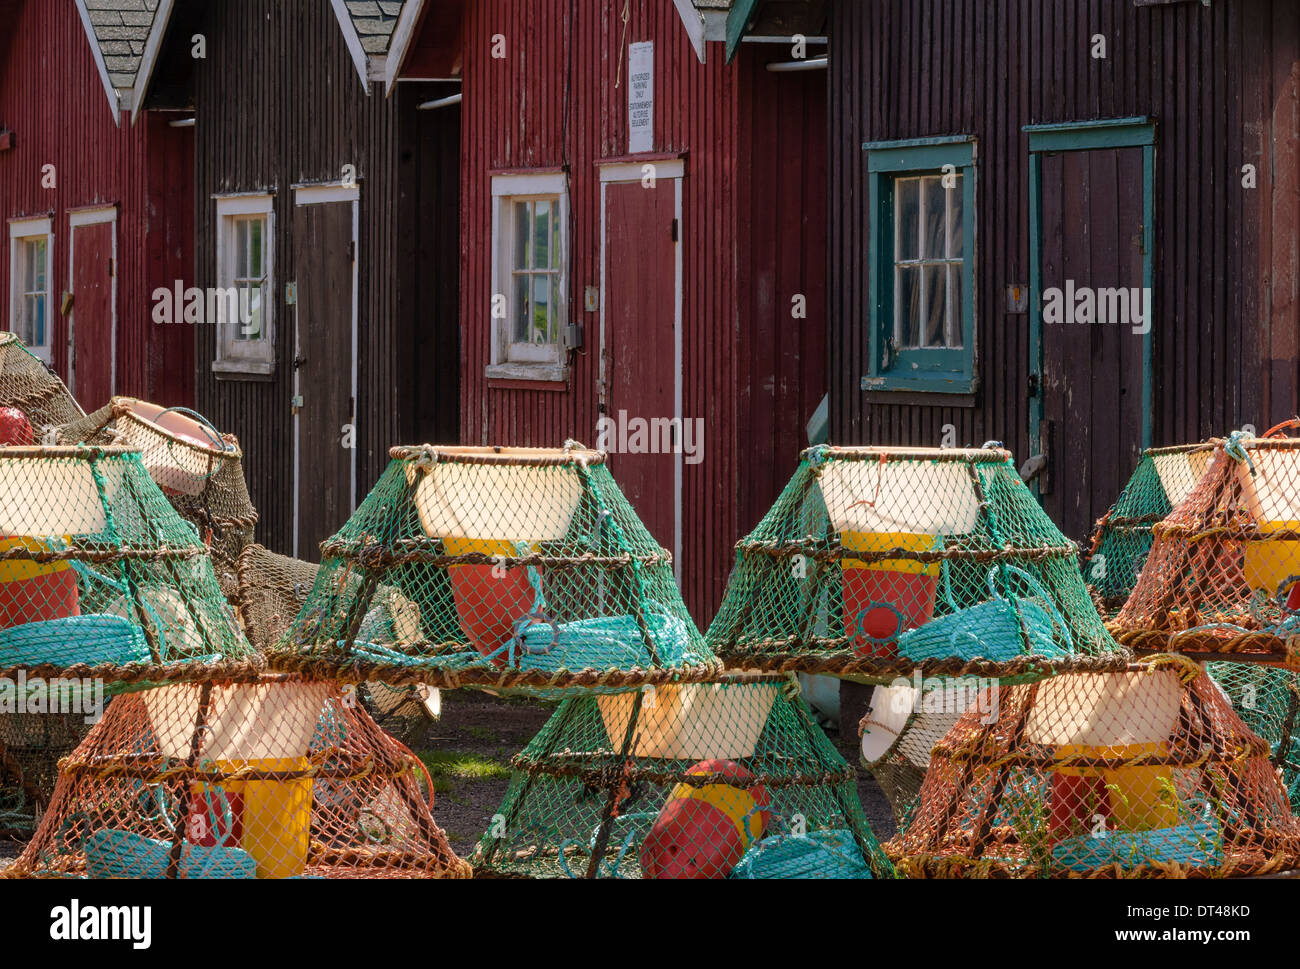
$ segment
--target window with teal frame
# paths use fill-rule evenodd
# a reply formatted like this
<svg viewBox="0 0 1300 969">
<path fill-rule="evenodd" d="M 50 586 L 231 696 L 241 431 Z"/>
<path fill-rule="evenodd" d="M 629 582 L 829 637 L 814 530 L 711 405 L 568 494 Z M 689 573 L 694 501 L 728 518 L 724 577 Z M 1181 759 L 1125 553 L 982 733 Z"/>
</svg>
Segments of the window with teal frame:
<svg viewBox="0 0 1300 969">
<path fill-rule="evenodd" d="M 975 390 L 975 204 L 976 198 L 975 139 L 958 136 L 865 144 L 869 178 L 870 359 L 868 373 L 861 382 L 864 390 L 969 394 Z"/>
</svg>

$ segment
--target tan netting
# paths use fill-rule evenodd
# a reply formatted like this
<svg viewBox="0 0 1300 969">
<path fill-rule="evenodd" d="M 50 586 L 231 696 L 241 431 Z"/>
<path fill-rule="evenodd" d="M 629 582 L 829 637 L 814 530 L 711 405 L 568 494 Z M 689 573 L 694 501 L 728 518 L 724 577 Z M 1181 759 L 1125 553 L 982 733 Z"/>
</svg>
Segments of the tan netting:
<svg viewBox="0 0 1300 969">
<path fill-rule="evenodd" d="M 967 675 L 1027 678 L 1067 669 L 1122 669 L 1128 659 L 1104 629 L 1078 569 L 1077 549 L 1050 520 L 1017 475 L 1008 452 L 992 445 L 978 450 L 899 448 L 842 448 L 821 446 L 804 452 L 796 475 L 757 528 L 737 545 L 737 560 L 720 610 L 706 636 L 715 653 L 735 668 L 822 673 L 884 684 L 920 669 L 926 675 Z"/>
<path fill-rule="evenodd" d="M 1109 628 L 1118 640 L 1134 649 L 1178 653 L 1213 659 L 1237 655 L 1300 663 L 1300 521 L 1300 438 L 1249 438 L 1236 432 L 1227 439 L 1216 440 L 1209 466 L 1194 489 L 1167 517 L 1152 528 L 1153 542 L 1145 567 L 1131 595 Z"/>
<path fill-rule="evenodd" d="M 307 602 L 271 661 L 281 669 L 403 685 L 425 682 L 432 686 L 481 685 L 515 690 L 618 689 L 634 685 L 707 679 L 722 672 L 686 611 L 672 573 L 669 554 L 654 541 L 610 476 L 603 454 L 571 444 L 562 449 L 449 448 L 396 448 L 390 467 L 341 531 L 322 545 L 324 561 Z"/>
<path fill-rule="evenodd" d="M 24 416 L 30 428 L 23 428 L 20 421 L 9 427 L 7 419 L 0 423 L 6 445 L 26 445 L 49 443 L 46 438 L 60 426 L 84 417 L 83 411 L 61 380 L 11 332 L 0 332 L 0 408 L 14 408 Z"/>
<path fill-rule="evenodd" d="M 194 524 L 211 548 L 218 576 L 227 595 L 233 594 L 235 582 L 234 561 L 251 542 L 258 516 L 249 496 L 242 465 L 243 455 L 235 436 L 218 432 L 203 417 L 185 408 L 168 408 L 131 398 L 117 397 L 103 408 L 58 430 L 60 444 L 120 445 L 140 448 L 146 469 L 182 517 Z"/>
<path fill-rule="evenodd" d="M 918 802 L 901 833 L 884 846 L 902 874 L 914 877 L 1170 877 L 1263 874 L 1300 866 L 1300 822 L 1292 815 L 1266 742 L 1248 730 L 1218 685 L 1184 657 L 1164 656 L 1124 673 L 1068 674 L 1031 684 L 996 687 L 966 713 L 934 748 Z"/>
<path fill-rule="evenodd" d="M 1187 497 L 1205 472 L 1214 449 L 1213 444 L 1203 443 L 1147 450 L 1116 502 L 1097 523 L 1083 568 L 1085 578 L 1104 616 L 1112 618 L 1128 598 L 1151 550 L 1153 527 Z"/>
<path fill-rule="evenodd" d="M 321 566 L 273 553 L 259 545 L 250 545 L 240 555 L 236 563 L 237 583 L 236 607 L 250 641 L 261 650 L 268 649 L 283 637 L 301 609 L 316 579 Z M 369 713 L 383 729 L 404 743 L 418 743 L 438 716 L 440 707 L 437 691 L 420 684 L 396 686 L 371 681 L 363 685 L 358 694 Z M 391 590 L 376 596 L 376 609 L 391 620 L 391 612 L 382 604 L 400 601 Z"/>
<path fill-rule="evenodd" d="M 258 680 L 178 684 L 116 698 L 104 719 L 62 764 L 54 798 L 32 842 L 7 874 L 17 877 L 273 878 L 468 877 L 469 865 L 456 857 L 432 815 L 433 787 L 422 764 L 411 752 L 382 731 L 356 702 L 334 684 L 292 677 L 269 677 Z"/>
<path fill-rule="evenodd" d="M 817 725 L 791 678 L 742 674 L 713 683 L 669 684 L 637 691 L 567 698 L 527 748 L 512 760 L 515 773 L 500 812 L 494 816 L 472 859 L 477 870 L 497 875 L 523 877 L 708 879 L 888 877 L 893 874 L 865 821 L 851 769 Z"/>
</svg>

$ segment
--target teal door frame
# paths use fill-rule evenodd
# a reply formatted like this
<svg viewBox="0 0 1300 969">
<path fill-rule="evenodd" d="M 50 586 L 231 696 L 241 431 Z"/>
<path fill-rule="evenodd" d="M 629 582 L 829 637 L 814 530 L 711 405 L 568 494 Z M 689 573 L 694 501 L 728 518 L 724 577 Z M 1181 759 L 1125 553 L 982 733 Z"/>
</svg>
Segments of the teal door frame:
<svg viewBox="0 0 1300 969">
<path fill-rule="evenodd" d="M 1147 332 L 1142 335 L 1142 448 L 1152 447 L 1153 363 L 1153 338 L 1155 313 L 1154 270 L 1155 174 L 1156 126 L 1152 119 L 1142 116 L 1102 120 L 1028 125 L 1022 129 L 1029 137 L 1030 271 L 1030 377 L 1034 391 L 1029 400 L 1029 437 L 1031 449 L 1044 454 L 1041 433 L 1044 394 L 1043 377 L 1042 305 L 1042 158 L 1043 154 L 1096 149 L 1138 147 L 1143 148 L 1143 287 L 1152 293 L 1152 309 Z"/>
</svg>

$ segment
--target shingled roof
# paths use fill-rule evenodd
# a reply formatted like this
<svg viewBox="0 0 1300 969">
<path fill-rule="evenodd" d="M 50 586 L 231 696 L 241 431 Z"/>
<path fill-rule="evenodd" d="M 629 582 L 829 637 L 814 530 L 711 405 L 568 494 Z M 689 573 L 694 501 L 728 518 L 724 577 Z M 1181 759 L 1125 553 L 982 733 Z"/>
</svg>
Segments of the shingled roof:
<svg viewBox="0 0 1300 969">
<path fill-rule="evenodd" d="M 330 0 L 348 46 L 349 51 L 368 94 L 371 80 L 385 79 L 389 54 L 401 56 L 423 5 L 423 0 Z"/>
<path fill-rule="evenodd" d="M 173 4 L 173 0 L 75 0 L 94 53 L 96 62 L 115 116 L 119 110 L 131 110 L 134 116 L 138 111 Z"/>
</svg>

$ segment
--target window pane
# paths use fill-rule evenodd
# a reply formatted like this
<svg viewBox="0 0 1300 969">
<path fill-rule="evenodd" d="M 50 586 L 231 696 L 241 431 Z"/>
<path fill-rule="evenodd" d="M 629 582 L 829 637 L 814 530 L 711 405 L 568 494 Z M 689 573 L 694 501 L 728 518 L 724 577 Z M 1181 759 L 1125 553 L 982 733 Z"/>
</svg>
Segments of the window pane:
<svg viewBox="0 0 1300 969">
<path fill-rule="evenodd" d="M 235 261 L 235 278 L 246 278 L 248 274 L 248 259 L 249 249 L 248 226 L 247 220 L 235 219 L 236 238 Z"/>
<path fill-rule="evenodd" d="M 962 268 L 959 264 L 947 268 L 947 314 L 945 342 L 948 347 L 956 349 L 963 347 L 962 326 L 963 296 L 962 285 Z"/>
<path fill-rule="evenodd" d="M 525 202 L 518 202 L 514 204 L 515 220 L 513 239 L 514 244 L 513 265 L 514 270 L 525 270 L 529 268 L 528 255 L 530 232 L 530 213 L 531 203 Z"/>
<path fill-rule="evenodd" d="M 961 176 L 958 175 L 953 188 L 946 190 L 948 213 L 948 247 L 947 256 L 951 259 L 962 259 L 964 255 L 964 197 Z"/>
<path fill-rule="evenodd" d="M 528 274 L 519 274 L 514 277 L 514 289 L 511 306 L 514 319 L 513 330 L 513 342 L 529 342 L 531 312 L 528 287 L 530 278 Z"/>
<path fill-rule="evenodd" d="M 923 267 L 923 286 L 924 310 L 921 333 L 923 338 L 920 346 L 929 348 L 944 347 L 947 296 L 946 275 L 946 267 L 927 265 Z"/>
<path fill-rule="evenodd" d="M 551 274 L 537 274 L 532 277 L 533 309 L 533 324 L 530 336 L 531 342 L 538 344 L 551 342 L 551 318 L 552 314 L 551 293 Z"/>
<path fill-rule="evenodd" d="M 919 180 L 914 178 L 898 179 L 895 183 L 895 260 L 913 260 L 919 258 L 917 236 L 920 214 Z"/>
<path fill-rule="evenodd" d="M 264 221 L 260 219 L 250 220 L 249 226 L 250 240 L 249 271 L 248 275 L 252 279 L 260 279 L 264 274 L 264 256 L 263 247 Z"/>
<path fill-rule="evenodd" d="M 896 313 L 895 339 L 900 349 L 918 346 L 920 310 L 920 288 L 921 273 L 919 267 L 898 267 L 896 271 L 895 309 Z"/>
<path fill-rule="evenodd" d="M 942 186 L 942 178 L 935 176 L 921 179 L 923 196 L 922 207 L 922 259 L 940 259 L 946 257 L 945 232 L 946 193 Z"/>
<path fill-rule="evenodd" d="M 549 247 L 551 228 L 553 222 L 551 203 L 545 200 L 541 200 L 534 203 L 536 220 L 535 225 L 534 248 L 534 268 L 549 269 L 552 265 Z"/>
<path fill-rule="evenodd" d="M 46 306 L 47 296 L 42 293 L 33 297 L 31 325 L 29 329 L 31 336 L 29 346 L 45 346 L 48 342 L 45 331 L 46 315 Z"/>
</svg>

